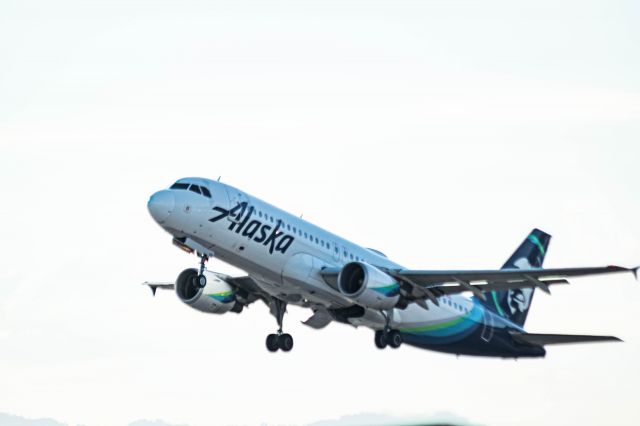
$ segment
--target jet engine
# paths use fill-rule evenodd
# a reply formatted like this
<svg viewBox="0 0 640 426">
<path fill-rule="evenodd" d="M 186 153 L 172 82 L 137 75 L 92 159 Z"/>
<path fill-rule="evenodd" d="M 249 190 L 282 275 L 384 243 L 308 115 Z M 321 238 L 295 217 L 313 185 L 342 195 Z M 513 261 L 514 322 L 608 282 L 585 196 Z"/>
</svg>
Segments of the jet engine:
<svg viewBox="0 0 640 426">
<path fill-rule="evenodd" d="M 344 266 L 338 276 L 338 290 L 344 295 L 351 299 L 358 304 L 367 308 L 376 309 L 391 309 L 396 305 L 399 299 L 400 287 L 397 281 L 392 277 L 375 267 L 365 263 L 359 262 L 351 262 Z"/>
<path fill-rule="evenodd" d="M 222 314 L 230 311 L 240 312 L 244 306 L 236 301 L 235 292 L 234 288 L 220 276 L 213 272 L 205 270 L 203 273 L 205 275 L 207 283 L 204 288 L 199 287 L 197 282 L 198 270 L 194 268 L 183 270 L 177 278 L 175 288 L 177 294 L 181 301 L 193 308 L 206 313 Z"/>
</svg>

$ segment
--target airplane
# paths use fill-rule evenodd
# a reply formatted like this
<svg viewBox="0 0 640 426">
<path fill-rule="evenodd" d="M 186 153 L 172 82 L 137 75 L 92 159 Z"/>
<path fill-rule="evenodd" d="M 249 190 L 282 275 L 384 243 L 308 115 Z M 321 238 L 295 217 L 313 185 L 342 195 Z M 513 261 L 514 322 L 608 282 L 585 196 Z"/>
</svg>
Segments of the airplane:
<svg viewBox="0 0 640 426">
<path fill-rule="evenodd" d="M 204 178 L 182 178 L 168 188 L 154 193 L 148 201 L 148 210 L 155 222 L 171 235 L 173 244 L 185 252 L 199 256 L 199 266 L 182 271 L 174 282 L 145 282 L 155 296 L 157 289 L 174 290 L 180 300 L 193 309 L 212 314 L 239 313 L 247 306 L 259 300 L 265 303 L 276 320 L 278 328 L 265 339 L 268 351 L 290 351 L 293 347 L 293 337 L 283 331 L 283 317 L 289 304 L 311 309 L 313 313 L 303 324 L 318 330 L 334 322 L 373 329 L 375 347 L 399 348 L 403 343 L 420 348 L 460 355 L 510 358 L 546 356 L 545 345 L 556 344 L 621 340 L 612 336 L 538 334 L 525 332 L 524 326 L 535 289 L 550 293 L 550 285 L 568 284 L 567 278 L 600 274 L 630 272 L 637 276 L 638 269 L 615 266 L 542 269 L 551 235 L 534 228 L 500 269 L 474 270 L 410 270 L 392 261 L 379 251 L 357 245 L 227 184 Z M 208 270 L 205 262 L 215 257 L 246 272 L 247 276 L 233 277 Z"/>
</svg>

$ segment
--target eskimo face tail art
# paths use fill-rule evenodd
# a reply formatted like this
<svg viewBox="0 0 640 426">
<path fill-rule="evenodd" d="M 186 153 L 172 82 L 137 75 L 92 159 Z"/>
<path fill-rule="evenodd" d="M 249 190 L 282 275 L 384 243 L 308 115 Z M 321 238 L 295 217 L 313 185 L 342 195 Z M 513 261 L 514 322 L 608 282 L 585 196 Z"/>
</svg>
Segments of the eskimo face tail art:
<svg viewBox="0 0 640 426">
<path fill-rule="evenodd" d="M 485 307 L 502 316 L 509 319 L 514 323 L 520 326 L 524 325 L 535 289 L 535 287 L 530 288 L 518 288 L 501 291 L 492 291 L 488 301 L 484 302 Z M 529 270 L 533 268 L 537 269 L 542 267 L 551 237 L 550 235 L 538 229 L 534 229 L 527 237 L 503 266 L 502 270 L 516 269 L 521 270 Z"/>
<path fill-rule="evenodd" d="M 377 348 L 399 348 L 403 343 L 427 349 L 454 354 L 493 357 L 543 357 L 546 353 L 545 346 L 552 344 L 620 340 L 611 336 L 544 334 L 528 333 L 523 329 L 536 287 L 549 294 L 551 285 L 567 283 L 569 278 L 600 274 L 632 272 L 637 277 L 638 269 L 615 266 L 542 269 L 551 235 L 534 228 L 501 269 L 465 270 L 417 270 L 407 269 L 389 259 L 379 251 L 362 247 L 231 186 L 205 178 L 182 178 L 168 188 L 154 193 L 148 201 L 148 209 L 152 217 L 172 238 L 173 244 L 185 252 L 197 255 L 200 260 L 197 266 L 180 272 L 176 281 L 146 283 L 155 295 L 157 289 L 171 289 L 189 307 L 210 314 L 241 313 L 246 306 L 258 301 L 265 303 L 277 321 L 277 330 L 265 338 L 268 351 L 290 351 L 293 347 L 293 337 L 283 331 L 283 319 L 288 303 L 310 309 L 313 314 L 302 324 L 319 330 L 334 322 L 371 328 Z M 205 263 L 214 257 L 245 271 L 245 276 L 233 277 L 208 270 Z"/>
</svg>

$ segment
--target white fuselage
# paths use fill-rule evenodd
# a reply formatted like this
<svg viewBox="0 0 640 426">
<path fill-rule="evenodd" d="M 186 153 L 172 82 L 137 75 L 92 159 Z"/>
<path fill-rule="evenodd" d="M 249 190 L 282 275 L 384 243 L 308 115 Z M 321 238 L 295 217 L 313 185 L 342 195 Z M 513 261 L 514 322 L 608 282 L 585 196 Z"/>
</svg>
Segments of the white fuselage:
<svg viewBox="0 0 640 426">
<path fill-rule="evenodd" d="M 357 261 L 384 268 L 397 269 L 402 267 L 375 251 L 364 248 L 226 184 L 199 178 L 184 178 L 175 183 L 195 183 L 209 189 L 211 198 L 185 189 L 168 189 L 166 197 L 167 213 L 153 218 L 166 230 L 176 238 L 189 240 L 202 251 L 247 272 L 265 292 L 288 303 L 314 308 L 338 309 L 353 306 L 354 302 L 328 284 L 319 273 L 324 268 L 339 268 L 350 262 Z M 445 323 L 469 314 L 474 308 L 474 300 L 463 296 L 441 297 L 439 306 L 427 301 L 428 310 L 412 302 L 406 309 L 393 309 L 385 313 L 390 316 L 392 326 L 399 329 Z M 364 325 L 377 330 L 385 326 L 384 312 L 368 309 L 365 316 L 348 320 L 352 325 Z M 276 228 L 282 233 L 274 234 Z"/>
</svg>

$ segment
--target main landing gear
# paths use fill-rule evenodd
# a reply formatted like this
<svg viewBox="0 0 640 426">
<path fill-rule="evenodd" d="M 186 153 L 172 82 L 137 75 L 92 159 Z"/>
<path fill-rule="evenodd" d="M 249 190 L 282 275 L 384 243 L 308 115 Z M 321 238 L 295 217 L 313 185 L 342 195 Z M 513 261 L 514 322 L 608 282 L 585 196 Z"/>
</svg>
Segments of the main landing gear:
<svg viewBox="0 0 640 426">
<path fill-rule="evenodd" d="M 200 258 L 200 264 L 199 271 L 198 275 L 193 276 L 192 280 L 192 284 L 196 287 L 203 288 L 206 286 L 207 282 L 206 276 L 204 274 L 205 264 L 210 258 L 206 255 L 198 253 L 198 255 Z"/>
<path fill-rule="evenodd" d="M 399 348 L 403 344 L 403 339 L 401 334 L 398 330 L 390 329 L 390 319 L 388 314 L 381 312 L 384 316 L 386 321 L 385 328 L 381 330 L 376 330 L 374 338 L 375 345 L 380 349 L 384 349 L 388 346 L 395 349 Z"/>
<path fill-rule="evenodd" d="M 399 331 L 390 329 L 388 330 L 376 330 L 374 340 L 375 344 L 379 349 L 383 349 L 389 346 L 394 349 L 398 348 L 402 345 L 403 341 L 402 336 Z"/>
<path fill-rule="evenodd" d="M 278 329 L 277 334 L 269 334 L 266 339 L 266 347 L 271 352 L 275 352 L 279 350 L 286 352 L 290 351 L 293 347 L 293 339 L 291 335 L 283 332 L 282 328 L 284 315 L 286 311 L 286 302 L 278 299 L 274 298 L 272 307 L 271 308 L 272 312 L 276 318 L 278 323 Z"/>
</svg>

